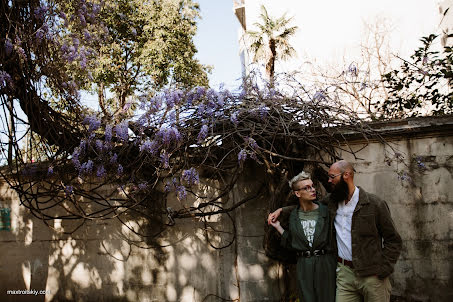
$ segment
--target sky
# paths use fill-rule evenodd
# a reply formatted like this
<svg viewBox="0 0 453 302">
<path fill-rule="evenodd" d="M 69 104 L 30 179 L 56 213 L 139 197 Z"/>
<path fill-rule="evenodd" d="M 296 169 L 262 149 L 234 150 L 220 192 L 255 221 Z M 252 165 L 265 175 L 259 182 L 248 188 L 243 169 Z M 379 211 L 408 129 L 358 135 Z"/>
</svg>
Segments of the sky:
<svg viewBox="0 0 453 302">
<path fill-rule="evenodd" d="M 209 77 L 211 87 L 218 88 L 220 84 L 224 84 L 226 88 L 232 89 L 236 88 L 240 85 L 241 67 L 239 57 L 238 32 L 239 24 L 233 10 L 233 0 L 198 0 L 200 7 L 201 19 L 197 22 L 198 29 L 194 41 L 198 51 L 196 56 L 202 64 L 211 65 L 214 67 Z"/>
<path fill-rule="evenodd" d="M 289 69 L 300 68 L 307 62 L 313 62 L 319 65 L 328 64 L 332 66 L 354 61 L 361 55 L 359 46 L 364 36 L 364 22 L 371 23 L 382 17 L 391 29 L 390 46 L 393 53 L 407 58 L 420 44 L 419 39 L 423 36 L 438 30 L 439 13 L 437 7 L 439 0 L 386 0 L 374 1 L 352 0 L 343 1 L 333 0 L 310 1 L 290 0 L 246 0 L 247 27 L 257 21 L 261 3 L 266 6 L 272 17 L 278 17 L 286 13 L 288 17 L 294 17 L 293 22 L 300 28 L 291 43 L 296 48 L 297 56 L 294 61 L 277 64 L 281 71 L 289 72 Z M 202 64 L 212 65 L 214 69 L 209 77 L 211 87 L 216 88 L 223 82 L 229 88 L 240 86 L 241 68 L 240 64 L 238 39 L 240 26 L 233 11 L 233 0 L 198 0 L 202 19 L 198 21 L 198 31 L 194 39 L 198 52 L 197 57 Z"/>
</svg>

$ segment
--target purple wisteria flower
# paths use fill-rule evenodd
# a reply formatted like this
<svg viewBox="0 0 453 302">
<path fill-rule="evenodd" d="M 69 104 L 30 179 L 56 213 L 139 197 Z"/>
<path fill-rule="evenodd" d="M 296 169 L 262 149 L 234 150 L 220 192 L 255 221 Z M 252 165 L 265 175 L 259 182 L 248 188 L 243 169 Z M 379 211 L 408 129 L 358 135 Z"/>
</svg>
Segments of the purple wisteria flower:
<svg viewBox="0 0 453 302">
<path fill-rule="evenodd" d="M 246 138 L 246 141 L 250 147 L 254 150 L 257 150 L 258 148 L 258 146 L 256 142 L 253 138 L 248 138 L 250 137 Z"/>
<path fill-rule="evenodd" d="M 203 115 L 206 111 L 206 108 L 205 104 L 201 103 L 201 105 L 200 103 L 197 109 L 199 115 Z"/>
<path fill-rule="evenodd" d="M 172 188 L 173 186 L 171 182 L 167 181 L 164 188 L 164 191 L 168 193 L 172 191 Z"/>
<path fill-rule="evenodd" d="M 83 33 L 84 39 L 87 41 L 91 41 L 92 39 L 91 35 L 86 28 L 85 30 L 84 28 Z"/>
<path fill-rule="evenodd" d="M 80 46 L 80 40 L 76 37 L 75 36 L 72 40 L 73 44 L 76 49 Z"/>
<path fill-rule="evenodd" d="M 416 162 L 419 169 L 424 170 L 426 169 L 426 165 L 422 162 L 423 158 L 421 156 L 417 156 L 415 159 Z"/>
<path fill-rule="evenodd" d="M 4 71 L 0 71 L 0 89 L 6 88 L 8 86 L 12 87 L 12 79 L 10 75 L 6 72 Z"/>
<path fill-rule="evenodd" d="M 219 94 L 217 99 L 217 103 L 218 107 L 222 108 L 225 104 L 225 98 L 224 94 Z"/>
<path fill-rule="evenodd" d="M 92 116 L 86 116 L 83 121 L 84 124 L 89 125 L 89 127 L 88 131 L 91 132 L 92 132 L 98 129 L 101 125 L 101 121 L 97 119 L 98 118 L 94 115 L 90 115 Z"/>
<path fill-rule="evenodd" d="M 273 88 L 270 88 L 268 92 L 268 96 L 269 98 L 273 98 L 277 95 L 277 91 Z"/>
<path fill-rule="evenodd" d="M 78 54 L 76 48 L 74 46 L 70 46 L 65 55 L 66 60 L 70 63 L 74 61 L 77 58 Z"/>
<path fill-rule="evenodd" d="M 320 90 L 318 90 L 313 97 L 314 102 L 315 101 L 319 100 L 317 101 L 322 101 L 326 100 L 326 96 L 324 91 Z"/>
<path fill-rule="evenodd" d="M 182 175 L 183 180 L 187 182 L 190 185 L 195 185 L 199 183 L 199 174 L 193 167 L 187 170 L 183 170 Z"/>
<path fill-rule="evenodd" d="M 90 174 L 92 172 L 93 166 L 94 165 L 92 160 L 88 160 L 88 161 L 82 164 L 79 172 L 81 173 L 79 174 Z"/>
<path fill-rule="evenodd" d="M 163 152 L 162 152 L 160 156 L 161 162 L 162 165 L 164 169 L 170 168 L 169 167 L 169 154 L 165 151 Z"/>
<path fill-rule="evenodd" d="M 210 117 L 215 113 L 218 108 L 217 104 L 213 100 L 209 100 L 205 111 L 208 117 Z"/>
<path fill-rule="evenodd" d="M 178 185 L 177 187 L 176 185 L 176 189 L 177 197 L 181 200 L 182 200 L 186 199 L 187 195 L 187 192 L 185 187 L 180 185 Z"/>
<path fill-rule="evenodd" d="M 243 148 L 238 154 L 238 161 L 239 163 L 243 163 L 246 159 L 247 157 L 247 153 Z"/>
<path fill-rule="evenodd" d="M 197 100 L 201 99 L 205 94 L 206 90 L 206 88 L 201 86 L 199 86 L 195 88 L 195 94 L 194 99 Z"/>
<path fill-rule="evenodd" d="M 106 175 L 106 171 L 103 165 L 100 165 L 97 169 L 96 175 L 100 178 L 105 176 Z"/>
<path fill-rule="evenodd" d="M 35 35 L 38 41 L 41 42 L 45 35 L 46 34 L 44 30 L 40 28 L 40 29 L 37 30 Z"/>
<path fill-rule="evenodd" d="M 162 99 L 159 95 L 155 95 L 157 96 L 152 97 L 149 102 L 148 106 L 149 110 L 149 113 L 154 113 L 160 110 L 162 106 Z"/>
<path fill-rule="evenodd" d="M 66 185 L 64 191 L 65 189 L 65 194 L 67 195 L 71 195 L 73 192 L 73 186 L 71 185 Z"/>
<path fill-rule="evenodd" d="M 114 164 L 117 163 L 118 156 L 117 153 L 115 153 L 111 156 L 110 160 L 110 164 Z"/>
<path fill-rule="evenodd" d="M 148 122 L 148 118 L 147 114 L 142 115 L 137 121 L 137 124 L 141 127 L 145 127 Z"/>
<path fill-rule="evenodd" d="M 131 108 L 132 104 L 132 102 L 125 102 L 127 103 L 123 106 L 122 110 L 124 111 L 127 111 Z"/>
<path fill-rule="evenodd" d="M 170 123 L 170 124 L 174 124 L 176 120 L 176 112 L 177 111 L 174 110 L 170 111 L 170 113 L 168 119 Z"/>
<path fill-rule="evenodd" d="M 77 146 L 72 153 L 72 157 L 71 159 L 73 164 L 77 170 L 80 170 L 81 165 L 80 164 L 79 158 L 80 152 L 80 150 Z"/>
<path fill-rule="evenodd" d="M 81 53 L 79 57 L 80 57 L 80 68 L 83 70 L 85 70 L 87 66 L 87 60 L 85 54 Z"/>
<path fill-rule="evenodd" d="M 406 181 L 411 182 L 412 180 L 412 179 L 408 173 L 406 172 L 400 172 L 398 175 L 398 179 L 400 179 L 402 181 Z"/>
<path fill-rule="evenodd" d="M 208 126 L 206 125 L 204 125 L 202 126 L 197 138 L 198 143 L 202 143 L 200 142 L 204 141 L 208 134 Z"/>
<path fill-rule="evenodd" d="M 45 14 L 46 14 L 48 10 L 47 6 L 43 5 L 44 6 L 36 7 L 34 10 L 34 14 L 36 18 L 40 20 L 44 20 Z"/>
<path fill-rule="evenodd" d="M 353 64 L 351 64 L 348 69 L 348 71 L 352 76 L 356 77 L 358 75 L 358 71 L 357 67 Z"/>
<path fill-rule="evenodd" d="M 358 90 L 361 91 L 367 88 L 368 86 L 366 82 L 362 82 L 361 85 L 360 89 Z"/>
<path fill-rule="evenodd" d="M 128 141 L 129 136 L 128 133 L 128 121 L 124 120 L 119 124 L 115 126 L 115 132 L 117 137 L 121 140 L 125 142 Z"/>
<path fill-rule="evenodd" d="M 112 125 L 106 125 L 105 130 L 105 141 L 110 142 L 112 139 L 112 133 L 113 129 Z"/>
<path fill-rule="evenodd" d="M 165 101 L 168 108 L 172 108 L 176 105 L 178 105 L 182 102 L 184 95 L 182 90 L 176 89 L 178 90 L 168 91 L 170 90 L 165 91 Z"/>
<path fill-rule="evenodd" d="M 138 188 L 141 190 L 145 190 L 148 186 L 147 182 L 142 182 L 138 184 Z"/>
<path fill-rule="evenodd" d="M 148 139 L 140 145 L 140 152 L 145 151 L 150 153 L 154 155 L 155 154 L 156 154 L 159 148 L 159 146 L 158 142 L 154 140 L 151 141 Z"/>
<path fill-rule="evenodd" d="M 176 127 L 163 127 L 157 132 L 156 136 L 163 144 L 167 146 L 171 144 L 172 141 L 179 143 L 182 139 L 182 137 L 180 133 Z"/>
<path fill-rule="evenodd" d="M 177 178 L 173 178 L 171 181 L 167 181 L 164 189 L 166 193 L 170 192 L 175 191 L 179 185 Z"/>
<path fill-rule="evenodd" d="M 102 141 L 98 139 L 97 139 L 95 143 L 96 149 L 99 152 L 97 153 L 102 153 L 104 145 Z"/>
<path fill-rule="evenodd" d="M 117 169 L 117 173 L 118 175 L 122 175 L 124 170 L 123 171 L 123 166 L 120 164 L 119 164 Z"/>
<path fill-rule="evenodd" d="M 84 139 L 83 138 L 80 142 L 79 146 L 79 150 L 80 152 L 78 153 L 82 154 L 86 151 L 87 145 L 87 141 Z"/>
<path fill-rule="evenodd" d="M 13 46 L 14 47 L 12 42 L 8 37 L 5 41 L 5 52 L 8 57 L 12 52 L 13 50 Z"/>
<path fill-rule="evenodd" d="M 82 26 L 86 26 L 87 25 L 85 16 L 84 16 L 82 12 L 79 11 L 78 17 L 79 17 L 80 22 Z"/>
</svg>

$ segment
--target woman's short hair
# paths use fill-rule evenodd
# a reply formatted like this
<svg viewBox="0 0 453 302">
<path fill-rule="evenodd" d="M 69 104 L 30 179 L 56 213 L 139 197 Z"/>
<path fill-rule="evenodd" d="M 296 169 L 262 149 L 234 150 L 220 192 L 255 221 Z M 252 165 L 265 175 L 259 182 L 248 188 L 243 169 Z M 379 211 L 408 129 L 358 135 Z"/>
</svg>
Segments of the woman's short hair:
<svg viewBox="0 0 453 302">
<path fill-rule="evenodd" d="M 292 190 L 296 189 L 293 187 L 297 182 L 309 179 L 311 179 L 311 178 L 310 174 L 304 171 L 302 171 L 297 175 L 292 178 L 289 182 L 289 185 Z"/>
</svg>

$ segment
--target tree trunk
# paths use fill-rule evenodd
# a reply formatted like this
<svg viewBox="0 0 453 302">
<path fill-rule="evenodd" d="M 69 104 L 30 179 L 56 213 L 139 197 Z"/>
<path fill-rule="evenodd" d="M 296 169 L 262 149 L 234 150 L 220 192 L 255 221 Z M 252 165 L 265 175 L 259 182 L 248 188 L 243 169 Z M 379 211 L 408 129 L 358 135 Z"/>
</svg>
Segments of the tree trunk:
<svg viewBox="0 0 453 302">
<path fill-rule="evenodd" d="M 10 118 L 9 116 L 8 131 L 9 138 L 8 151 L 8 157 L 7 161 L 10 166 L 12 165 L 13 155 L 13 147 L 15 135 L 14 119 L 13 104 L 13 98 L 10 96 L 8 96 L 8 107 Z"/>
<path fill-rule="evenodd" d="M 269 46 L 271 53 L 270 57 L 266 66 L 266 72 L 269 78 L 269 81 L 270 87 L 274 87 L 274 76 L 275 68 L 276 50 L 275 40 L 274 39 L 270 39 L 269 42 Z"/>
</svg>

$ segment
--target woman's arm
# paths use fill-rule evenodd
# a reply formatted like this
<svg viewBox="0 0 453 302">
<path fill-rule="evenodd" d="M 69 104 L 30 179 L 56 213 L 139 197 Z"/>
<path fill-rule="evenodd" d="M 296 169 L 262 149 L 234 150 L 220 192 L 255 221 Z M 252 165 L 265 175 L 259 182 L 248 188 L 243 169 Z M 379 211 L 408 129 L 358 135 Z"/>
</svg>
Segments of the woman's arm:
<svg viewBox="0 0 453 302">
<path fill-rule="evenodd" d="M 270 226 L 271 224 L 280 234 L 281 235 L 283 234 L 285 230 L 283 228 L 280 224 L 280 221 L 276 220 L 275 222 L 270 222 Z"/>
<path fill-rule="evenodd" d="M 291 211 L 295 209 L 297 207 L 294 205 L 290 206 L 287 206 L 282 208 L 278 208 L 277 210 L 273 212 L 268 215 L 268 224 L 270 225 L 277 220 L 277 219 L 281 214 L 287 217 L 291 212 Z"/>
</svg>

